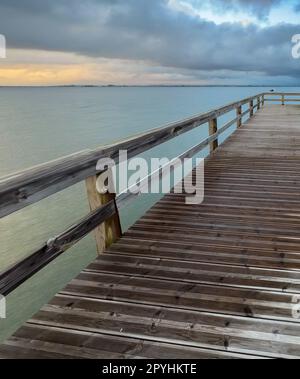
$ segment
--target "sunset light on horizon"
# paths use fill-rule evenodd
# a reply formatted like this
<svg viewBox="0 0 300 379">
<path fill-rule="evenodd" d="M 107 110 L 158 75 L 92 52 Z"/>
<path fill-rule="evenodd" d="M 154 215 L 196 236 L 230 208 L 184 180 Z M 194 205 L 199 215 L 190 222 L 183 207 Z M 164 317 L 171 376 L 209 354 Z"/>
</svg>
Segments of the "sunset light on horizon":
<svg viewBox="0 0 300 379">
<path fill-rule="evenodd" d="M 42 8 L 36 0 L 29 1 L 26 9 L 20 2 L 4 0 L 0 2 L 0 33 L 7 38 L 7 59 L 0 59 L 0 85 L 6 86 L 31 85 L 109 85 L 184 84 L 188 85 L 245 84 L 273 84 L 292 85 L 299 84 L 299 62 L 292 59 L 290 52 L 291 48 L 291 37 L 299 31 L 298 24 L 300 10 L 299 1 L 246 1 L 230 1 L 214 0 L 208 1 L 186 0 L 129 0 L 125 2 L 119 0 L 112 2 L 92 0 L 70 2 L 63 0 L 44 1 Z"/>
</svg>

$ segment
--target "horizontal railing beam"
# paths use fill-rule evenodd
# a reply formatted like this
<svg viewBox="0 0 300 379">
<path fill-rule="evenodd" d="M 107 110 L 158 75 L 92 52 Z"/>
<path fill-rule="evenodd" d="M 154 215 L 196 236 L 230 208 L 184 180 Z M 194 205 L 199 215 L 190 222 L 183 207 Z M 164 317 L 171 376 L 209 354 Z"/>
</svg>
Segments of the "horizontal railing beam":
<svg viewBox="0 0 300 379">
<path fill-rule="evenodd" d="M 283 96 L 281 95 L 290 96 L 300 96 L 300 93 L 294 92 L 289 92 L 291 93 L 285 92 L 265 92 L 264 95 L 267 96 L 267 95 L 272 96 Z"/>
<path fill-rule="evenodd" d="M 162 128 L 155 129 L 124 141 L 105 147 L 92 150 L 88 150 L 46 163 L 13 175 L 0 179 L 0 218 L 10 214 L 84 180 L 89 177 L 97 174 L 96 165 L 99 159 L 111 158 L 118 164 L 119 150 L 127 150 L 129 159 L 133 157 L 170 140 L 171 139 L 209 122 L 211 120 L 219 117 L 247 103 L 261 95 L 255 95 L 255 96 L 244 99 L 194 117 L 170 124 Z"/>
<path fill-rule="evenodd" d="M 300 100 L 300 98 L 296 99 L 295 97 L 295 99 L 291 98 L 286 98 L 285 96 L 284 101 L 285 102 L 299 102 Z M 281 97 L 277 99 L 271 99 L 265 98 L 265 101 L 274 102 L 282 102 L 282 98 Z"/>
<path fill-rule="evenodd" d="M 23 259 L 4 272 L 0 273 L 0 294 L 6 296 L 47 265 L 55 259 L 73 246 L 97 227 L 116 213 L 115 201 L 112 201 L 92 212 L 80 221 L 58 236 L 50 240 L 31 255 Z"/>
</svg>

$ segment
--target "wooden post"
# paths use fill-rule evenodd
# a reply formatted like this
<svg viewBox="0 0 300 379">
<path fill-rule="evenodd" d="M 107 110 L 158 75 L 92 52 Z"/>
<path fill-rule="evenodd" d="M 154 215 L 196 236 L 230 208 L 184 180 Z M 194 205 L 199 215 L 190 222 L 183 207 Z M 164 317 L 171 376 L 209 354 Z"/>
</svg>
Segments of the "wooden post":
<svg viewBox="0 0 300 379">
<path fill-rule="evenodd" d="M 217 123 L 217 119 L 215 118 L 216 119 L 211 119 L 209 122 L 209 134 L 210 136 L 215 134 L 216 132 L 217 134 L 218 128 Z M 218 139 L 216 139 L 216 140 L 210 143 L 210 151 L 211 153 L 218 148 Z"/>
<path fill-rule="evenodd" d="M 249 105 L 250 107 L 250 116 L 251 118 L 254 114 L 254 110 L 253 106 L 254 104 L 252 99 L 249 104 L 251 105 Z"/>
<path fill-rule="evenodd" d="M 102 254 L 105 250 L 121 237 L 122 233 L 119 215 L 117 211 L 116 214 L 101 225 L 95 229 L 95 234 L 97 249 L 98 254 Z M 97 176 L 93 176 L 86 179 L 86 183 L 88 199 L 91 211 L 92 211 L 113 200 L 115 201 L 116 194 L 106 193 L 102 194 L 98 193 L 96 188 Z"/>
<path fill-rule="evenodd" d="M 257 110 L 260 110 L 261 104 L 261 99 L 259 96 L 257 99 Z"/>
<path fill-rule="evenodd" d="M 237 109 L 237 116 L 238 120 L 237 122 L 237 126 L 239 129 L 242 125 L 242 117 L 241 119 L 242 111 L 242 106 L 239 106 Z"/>
<path fill-rule="evenodd" d="M 282 106 L 286 105 L 285 104 L 285 96 L 286 95 L 282 94 Z"/>
<path fill-rule="evenodd" d="M 263 95 L 262 98 L 262 106 L 264 106 L 265 100 L 265 95 Z"/>
</svg>

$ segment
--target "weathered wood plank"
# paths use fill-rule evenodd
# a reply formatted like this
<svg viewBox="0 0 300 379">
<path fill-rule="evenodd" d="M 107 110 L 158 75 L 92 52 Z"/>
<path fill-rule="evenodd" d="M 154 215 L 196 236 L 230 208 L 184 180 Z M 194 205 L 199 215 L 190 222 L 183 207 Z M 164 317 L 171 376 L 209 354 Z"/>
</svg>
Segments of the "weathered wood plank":
<svg viewBox="0 0 300 379">
<path fill-rule="evenodd" d="M 127 338 L 103 334 L 34 325 L 27 324 L 24 328 L 16 333 L 15 337 L 10 340 L 4 345 L 0 346 L 0 358 L 11 359 L 19 358 L 24 359 L 28 358 L 33 359 L 105 359 L 109 356 L 110 359 L 246 359 L 259 359 L 259 357 L 214 350 L 210 350 L 150 341 L 134 338 Z"/>
<path fill-rule="evenodd" d="M 176 259 L 185 261 L 202 262 L 222 264 L 228 264 L 229 261 L 232 265 L 251 267 L 300 270 L 300 260 L 299 253 L 288 252 L 282 253 L 279 251 L 240 248 L 236 247 L 231 247 L 215 246 L 209 243 L 196 245 L 182 242 L 166 241 L 161 242 L 155 239 L 149 240 L 141 240 L 138 242 L 132 238 L 124 237 L 122 241 L 112 247 L 109 253 L 114 253 L 135 256 L 140 256 L 142 250 L 146 257 L 169 259 Z"/>
<path fill-rule="evenodd" d="M 122 274 L 144 277 L 181 281 L 187 283 L 209 284 L 259 290 L 269 290 L 295 294 L 300 292 L 300 272 L 284 270 L 273 270 L 269 269 L 243 266 L 221 265 L 209 263 L 168 260 L 159 258 L 154 259 L 148 258 L 121 256 L 114 255 L 110 256 L 105 255 L 104 259 L 100 261 L 95 261 L 86 269 L 91 272 Z"/>
<path fill-rule="evenodd" d="M 248 318 L 235 316 L 227 316 L 216 314 L 186 310 L 107 301 L 76 296 L 58 295 L 31 320 L 30 324 L 54 327 L 62 327 L 66 326 L 70 329 L 80 327 L 81 331 L 114 335 L 118 336 L 139 338 L 164 343 L 175 343 L 187 346 L 227 351 L 235 353 L 254 354 L 264 357 L 295 358 L 300 354 L 300 324 L 279 321 Z"/>
<path fill-rule="evenodd" d="M 121 274 L 106 274 L 94 272 L 82 272 L 79 276 L 70 283 L 61 293 L 65 295 L 80 296 L 99 299 L 109 299 L 113 301 L 118 301 L 142 304 L 166 306 L 183 309 L 197 310 L 242 316 L 257 318 L 262 318 L 293 322 L 292 305 L 293 295 L 276 292 L 266 291 L 255 291 L 242 288 L 233 288 L 191 283 L 184 283 L 177 281 L 134 276 L 128 276 Z"/>
</svg>

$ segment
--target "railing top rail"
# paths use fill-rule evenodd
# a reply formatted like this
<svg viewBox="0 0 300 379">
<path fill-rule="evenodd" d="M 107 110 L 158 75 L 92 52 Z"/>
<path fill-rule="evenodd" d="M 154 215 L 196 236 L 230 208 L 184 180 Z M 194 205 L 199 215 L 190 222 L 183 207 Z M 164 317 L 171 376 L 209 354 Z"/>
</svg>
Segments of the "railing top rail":
<svg viewBox="0 0 300 379">
<path fill-rule="evenodd" d="M 190 118 L 169 124 L 163 127 L 154 129 L 111 145 L 89 150 L 83 151 L 13 174 L 0 179 L 0 218 L 10 214 L 27 206 L 37 202 L 68 187 L 86 179 L 88 177 L 97 174 L 96 165 L 99 159 L 111 158 L 117 163 L 120 150 L 127 150 L 129 159 L 139 154 L 157 146 L 193 129 L 206 123 L 211 120 L 229 112 L 263 95 L 263 92 L 252 96 L 229 104 L 202 114 L 196 115 Z"/>
<path fill-rule="evenodd" d="M 300 92 L 268 92 L 264 93 L 265 97 L 266 95 L 281 96 L 283 95 L 288 96 L 300 96 Z"/>
</svg>

